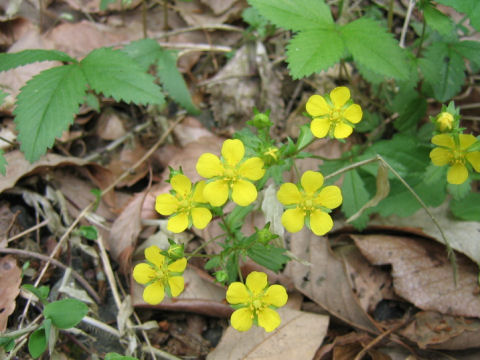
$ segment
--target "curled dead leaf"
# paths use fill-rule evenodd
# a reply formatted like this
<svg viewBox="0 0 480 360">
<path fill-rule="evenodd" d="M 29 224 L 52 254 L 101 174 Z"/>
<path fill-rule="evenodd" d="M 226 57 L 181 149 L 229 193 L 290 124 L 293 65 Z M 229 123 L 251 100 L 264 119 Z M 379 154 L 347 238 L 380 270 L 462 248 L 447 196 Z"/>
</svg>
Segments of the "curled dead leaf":
<svg viewBox="0 0 480 360">
<path fill-rule="evenodd" d="M 21 270 L 18 266 L 15 258 L 9 255 L 8 255 L 0 259 L 0 332 L 5 331 L 9 315 L 13 313 L 16 305 L 15 300 L 20 291 L 21 279 Z"/>
</svg>

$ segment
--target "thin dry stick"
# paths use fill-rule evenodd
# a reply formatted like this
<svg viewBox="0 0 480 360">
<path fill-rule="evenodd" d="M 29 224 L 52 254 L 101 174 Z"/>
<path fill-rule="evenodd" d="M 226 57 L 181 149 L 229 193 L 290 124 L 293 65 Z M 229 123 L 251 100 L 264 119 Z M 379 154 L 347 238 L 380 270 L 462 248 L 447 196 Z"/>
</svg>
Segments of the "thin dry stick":
<svg viewBox="0 0 480 360">
<path fill-rule="evenodd" d="M 181 122 L 185 117 L 181 117 L 175 121 L 160 138 L 145 155 L 130 168 L 124 172 L 111 184 L 101 192 L 100 196 L 102 197 L 111 190 L 133 171 L 146 161 L 163 143 L 173 130 L 177 124 Z M 34 286 L 37 287 L 45 274 L 54 257 L 69 235 L 77 225 L 95 205 L 96 201 L 93 201 L 85 207 L 69 227 L 59 240 L 57 244 L 49 256 L 49 261 L 47 261 L 37 279 L 35 282 Z M 22 320 L 20 324 L 20 328 L 23 324 L 23 321 L 29 308 L 30 300 L 28 300 L 22 315 Z"/>
<path fill-rule="evenodd" d="M 51 259 L 47 256 L 37 253 L 25 250 L 9 248 L 0 248 L 0 253 L 9 254 L 13 254 L 21 256 L 30 257 L 36 258 L 45 261 L 51 261 L 52 264 L 65 270 L 70 269 L 72 275 L 85 289 L 94 299 L 98 305 L 101 301 L 99 296 L 96 292 L 82 276 L 74 270 L 55 259 Z"/>
<path fill-rule="evenodd" d="M 403 48 L 405 47 L 405 40 L 406 34 L 410 20 L 416 1 L 417 0 L 410 0 L 409 3 L 406 16 L 405 19 L 401 34 L 399 46 Z"/>
<path fill-rule="evenodd" d="M 46 219 L 40 223 L 16 235 L 11 237 L 12 238 L 7 239 L 7 244 L 28 234 L 48 224 L 50 220 L 48 217 L 47 219 Z"/>
</svg>

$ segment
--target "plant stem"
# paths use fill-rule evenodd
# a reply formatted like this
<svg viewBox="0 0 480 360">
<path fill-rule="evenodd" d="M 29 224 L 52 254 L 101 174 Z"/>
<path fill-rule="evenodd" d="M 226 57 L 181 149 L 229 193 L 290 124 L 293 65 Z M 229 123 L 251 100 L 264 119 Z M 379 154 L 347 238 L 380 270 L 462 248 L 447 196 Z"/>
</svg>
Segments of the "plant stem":
<svg viewBox="0 0 480 360">
<path fill-rule="evenodd" d="M 416 58 L 419 58 L 421 54 L 423 42 L 424 42 L 426 26 L 426 22 L 424 17 L 423 16 L 422 25 L 422 30 L 419 44 L 416 50 Z"/>
<path fill-rule="evenodd" d="M 388 31 L 391 32 L 392 32 L 393 22 L 393 16 L 394 4 L 394 0 L 390 0 L 389 4 L 387 20 Z"/>
</svg>

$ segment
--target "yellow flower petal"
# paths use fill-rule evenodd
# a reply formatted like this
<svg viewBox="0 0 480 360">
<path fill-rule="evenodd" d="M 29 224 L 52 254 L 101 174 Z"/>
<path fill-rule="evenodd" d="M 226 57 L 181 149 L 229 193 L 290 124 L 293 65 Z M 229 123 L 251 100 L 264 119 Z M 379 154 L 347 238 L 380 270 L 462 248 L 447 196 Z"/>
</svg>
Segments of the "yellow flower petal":
<svg viewBox="0 0 480 360">
<path fill-rule="evenodd" d="M 323 97 L 319 95 L 312 95 L 308 100 L 306 106 L 306 110 L 310 115 L 315 117 L 317 116 L 321 116 L 329 114 L 331 110 L 331 108 Z"/>
<path fill-rule="evenodd" d="M 197 207 L 192 209 L 191 213 L 193 224 L 197 229 L 203 229 L 208 225 L 212 218 L 212 215 L 209 209 L 202 207 Z"/>
<path fill-rule="evenodd" d="M 476 172 L 480 172 L 480 151 L 474 151 L 476 152 L 471 152 L 466 154 L 466 158 L 470 163 L 472 165 Z"/>
<path fill-rule="evenodd" d="M 361 121 L 363 114 L 361 107 L 357 104 L 351 104 L 343 113 L 343 117 L 347 119 L 351 123 L 355 124 Z"/>
<path fill-rule="evenodd" d="M 246 287 L 251 291 L 253 295 L 257 295 L 261 293 L 265 289 L 268 284 L 267 280 L 267 276 L 265 273 L 261 272 L 254 271 L 250 273 L 249 274 L 246 279 Z"/>
<path fill-rule="evenodd" d="M 162 302 L 164 298 L 165 294 L 164 288 L 163 284 L 159 281 L 157 281 L 152 284 L 147 286 L 144 290 L 143 294 L 143 298 L 145 302 L 152 305 L 156 305 Z"/>
<path fill-rule="evenodd" d="M 183 232 L 187 228 L 189 224 L 189 220 L 188 213 L 184 212 L 182 212 L 169 218 L 167 225 L 167 230 L 168 230 L 174 233 L 179 233 Z"/>
<path fill-rule="evenodd" d="M 207 201 L 204 196 L 203 192 L 206 185 L 206 182 L 202 180 L 197 183 L 196 184 L 194 189 L 193 200 L 194 202 L 201 203 L 207 203 Z"/>
<path fill-rule="evenodd" d="M 165 259 L 165 257 L 160 253 L 161 251 L 157 246 L 153 245 L 145 249 L 144 254 L 145 254 L 145 258 L 150 262 L 160 268 L 162 267 Z"/>
<path fill-rule="evenodd" d="M 280 186 L 280 187 L 277 193 L 277 199 L 284 205 L 299 204 L 302 200 L 302 196 L 296 184 L 290 183 L 285 183 Z"/>
<path fill-rule="evenodd" d="M 304 211 L 298 208 L 294 208 L 296 209 L 289 209 L 284 212 L 282 216 L 281 221 L 286 230 L 293 233 L 297 232 L 301 230 L 304 224 Z"/>
<path fill-rule="evenodd" d="M 436 135 L 432 138 L 431 142 L 436 145 L 446 147 L 451 149 L 455 148 L 455 144 L 453 139 L 451 135 L 449 134 L 438 134 L 440 135 Z"/>
<path fill-rule="evenodd" d="M 224 141 L 221 152 L 223 158 L 230 166 L 235 167 L 244 156 L 245 152 L 245 148 L 241 140 L 235 139 L 229 139 Z"/>
<path fill-rule="evenodd" d="M 309 170 L 304 173 L 301 178 L 301 184 L 305 192 L 310 195 L 316 192 L 323 185 L 324 179 L 323 175 L 319 172 L 315 172 Z"/>
<path fill-rule="evenodd" d="M 258 325 L 264 328 L 266 332 L 270 332 L 276 329 L 281 323 L 281 319 L 278 313 L 275 311 L 269 308 L 264 308 L 260 310 L 259 310 L 257 314 L 258 316 Z"/>
<path fill-rule="evenodd" d="M 252 202 L 256 200 L 257 196 L 257 191 L 255 185 L 248 181 L 244 180 L 238 180 L 233 184 L 232 191 L 232 200 L 237 204 L 241 206 L 249 206 Z"/>
<path fill-rule="evenodd" d="M 155 210 L 162 215 L 170 215 L 178 210 L 179 204 L 179 200 L 172 195 L 167 193 L 165 194 L 161 194 L 156 197 Z"/>
<path fill-rule="evenodd" d="M 258 157 L 253 157 L 248 159 L 239 166 L 238 170 L 238 174 L 241 176 L 254 181 L 261 179 L 265 175 L 265 171 L 263 167 L 264 163 L 262 159 Z"/>
<path fill-rule="evenodd" d="M 458 185 L 463 183 L 467 180 L 468 176 L 468 171 L 466 167 L 462 164 L 460 163 L 456 163 L 450 167 L 449 168 L 447 174 L 447 182 L 451 184 L 456 184 Z"/>
<path fill-rule="evenodd" d="M 170 288 L 171 296 L 176 297 L 182 293 L 184 289 L 184 278 L 181 276 L 175 276 L 173 277 L 169 277 L 168 279 L 168 283 Z"/>
<path fill-rule="evenodd" d="M 245 285 L 243 283 L 239 282 L 234 282 L 229 285 L 229 286 L 226 293 L 226 298 L 227 302 L 234 305 L 237 304 L 245 304 L 250 301 L 250 296 Z"/>
<path fill-rule="evenodd" d="M 314 118 L 311 123 L 310 127 L 312 132 L 315 137 L 320 138 L 326 137 L 328 133 L 330 128 L 330 122 L 329 118 Z"/>
<path fill-rule="evenodd" d="M 344 106 L 346 102 L 350 99 L 350 90 L 346 87 L 341 86 L 343 87 L 338 87 L 334 89 L 330 92 L 330 98 L 336 109 L 338 109 Z"/>
<path fill-rule="evenodd" d="M 253 323 L 253 315 L 249 308 L 242 308 L 233 312 L 232 316 L 231 317 L 231 323 L 232 327 L 236 329 L 238 331 L 248 331 L 251 327 Z"/>
<path fill-rule="evenodd" d="M 167 270 L 168 268 L 169 272 L 179 273 L 183 273 L 185 271 L 187 264 L 187 259 L 184 257 L 183 257 L 168 265 Z"/>
<path fill-rule="evenodd" d="M 347 137 L 353 132 L 353 128 L 349 125 L 346 124 L 342 122 L 338 122 L 335 127 L 333 136 L 338 139 L 342 139 Z"/>
<path fill-rule="evenodd" d="M 206 178 L 210 178 L 223 175 L 224 168 L 220 160 L 216 155 L 209 153 L 203 153 L 199 158 L 196 165 L 196 169 L 199 175 Z"/>
<path fill-rule="evenodd" d="M 472 145 L 477 141 L 475 137 L 471 134 L 460 134 L 459 137 L 459 147 L 461 150 L 465 150 L 466 149 Z"/>
<path fill-rule="evenodd" d="M 315 200 L 315 204 L 321 205 L 330 209 L 333 209 L 341 205 L 342 201 L 342 196 L 340 188 L 336 186 L 327 186 L 322 189 L 318 195 Z"/>
<path fill-rule="evenodd" d="M 333 225 L 332 219 L 330 215 L 320 210 L 314 210 L 310 215 L 310 225 L 312 232 L 316 235 L 320 236 L 325 234 L 332 229 Z"/>
<path fill-rule="evenodd" d="M 272 305 L 276 307 L 281 307 L 285 305 L 288 299 L 288 296 L 285 287 L 284 287 L 280 285 L 271 285 L 267 290 L 264 295 L 262 300 L 265 304 L 270 305 Z"/>
<path fill-rule="evenodd" d="M 135 266 L 133 272 L 133 277 L 136 282 L 140 284 L 145 284 L 155 279 L 156 275 L 155 269 L 153 268 L 149 265 L 145 263 L 140 263 Z"/>
<path fill-rule="evenodd" d="M 448 150 L 444 148 L 437 147 L 432 150 L 429 155 L 431 160 L 433 164 L 437 166 L 441 166 L 449 164 L 450 161 L 452 157 L 452 153 L 451 150 Z"/>
<path fill-rule="evenodd" d="M 183 198 L 185 198 L 190 194 L 192 185 L 190 179 L 186 176 L 182 174 L 178 174 L 172 177 L 170 182 L 172 187 L 178 195 L 179 195 Z"/>
<path fill-rule="evenodd" d="M 211 205 L 215 206 L 219 206 L 223 205 L 227 201 L 229 192 L 229 188 L 227 183 L 223 180 L 214 181 L 206 184 L 203 194 L 205 198 Z"/>
</svg>

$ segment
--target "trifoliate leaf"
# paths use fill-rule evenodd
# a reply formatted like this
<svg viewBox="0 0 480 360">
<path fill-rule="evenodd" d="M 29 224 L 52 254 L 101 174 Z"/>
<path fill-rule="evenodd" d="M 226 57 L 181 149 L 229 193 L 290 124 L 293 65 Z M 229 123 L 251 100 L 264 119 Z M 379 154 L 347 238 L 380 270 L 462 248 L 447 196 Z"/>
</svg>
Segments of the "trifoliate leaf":
<svg viewBox="0 0 480 360">
<path fill-rule="evenodd" d="M 4 156 L 4 154 L 3 150 L 0 149 L 0 173 L 5 176 L 6 174 L 6 168 L 7 162 Z"/>
<path fill-rule="evenodd" d="M 480 222 L 480 193 L 470 193 L 469 196 L 460 200 L 453 199 L 450 203 L 450 208 L 453 214 L 458 218 L 463 220 Z"/>
<path fill-rule="evenodd" d="M 274 24 L 279 27 L 295 31 L 317 29 L 333 24 L 333 19 L 331 15 L 330 8 L 325 4 L 324 0 L 248 0 L 249 4 L 258 10 L 259 13 Z"/>
<path fill-rule="evenodd" d="M 454 25 L 450 18 L 444 14 L 428 3 L 423 9 L 423 14 L 427 25 L 435 30 L 442 35 L 447 36 L 453 33 L 454 29 Z"/>
<path fill-rule="evenodd" d="M 287 47 L 287 60 L 291 74 L 294 79 L 304 77 L 310 75 L 315 72 L 319 72 L 325 70 L 334 65 L 345 55 L 345 47 L 342 38 L 333 25 L 323 29 L 315 29 L 301 32 L 294 36 Z"/>
<path fill-rule="evenodd" d="M 387 77 L 391 77 L 397 79 L 407 79 L 409 71 L 404 50 L 400 48 L 397 42 L 389 32 L 377 22 L 371 19 L 361 18 L 341 27 L 340 32 L 347 48 L 350 52 L 356 62 L 361 64 L 370 70 Z"/>
<path fill-rule="evenodd" d="M 82 302 L 78 300 L 69 298 L 53 302 L 46 305 L 43 311 L 45 318 L 50 319 L 55 326 L 60 329 L 67 329 L 73 327 L 78 324 L 89 311 L 88 306 Z"/>
<path fill-rule="evenodd" d="M 353 169 L 345 174 L 344 180 L 341 187 L 343 200 L 341 209 L 344 214 L 348 218 L 357 213 L 367 202 L 371 196 L 366 188 L 363 180 L 360 176 L 357 170 Z M 366 227 L 369 218 L 368 213 L 364 212 L 352 223 L 355 227 L 360 230 Z"/>
<path fill-rule="evenodd" d="M 90 86 L 96 93 L 102 93 L 106 96 L 112 97 L 117 101 L 133 102 L 139 104 L 164 104 L 164 98 L 159 87 L 154 82 L 154 77 L 146 73 L 138 64 L 122 51 L 109 48 L 99 48 L 88 54 L 81 62 L 81 67 Z"/>
<path fill-rule="evenodd" d="M 458 11 L 466 14 L 470 18 L 470 22 L 473 27 L 478 31 L 480 31 L 480 2 L 477 0 L 436 0 L 438 3 L 452 7 Z"/>
<path fill-rule="evenodd" d="M 476 41 L 462 41 L 457 43 L 456 43 L 452 50 L 458 53 L 465 58 L 466 58 L 476 65 L 478 67 L 480 67 L 480 42 Z"/>
<path fill-rule="evenodd" d="M 425 79 L 433 90 L 434 97 L 439 101 L 444 102 L 450 99 L 460 91 L 465 79 L 465 65 L 462 57 L 454 50 L 458 42 L 451 43 L 439 42 L 435 42 L 425 50 L 425 58 L 419 60 L 419 64 Z"/>
<path fill-rule="evenodd" d="M 53 61 L 72 62 L 76 63 L 78 61 L 65 53 L 55 50 L 51 50 L 35 49 L 33 50 L 26 50 L 15 53 L 4 53 L 0 54 L 0 71 L 4 71 L 21 66 L 36 62 L 45 61 Z"/>
<path fill-rule="evenodd" d="M 271 245 L 265 245 L 257 242 L 247 249 L 247 253 L 250 258 L 257 263 L 267 268 L 276 272 L 280 271 L 283 268 L 284 264 L 290 260 L 288 256 L 284 255 L 285 249 L 276 247 Z"/>
<path fill-rule="evenodd" d="M 35 161 L 46 152 L 46 149 L 52 146 L 56 137 L 61 135 L 63 131 L 67 129 L 69 125 L 73 123 L 74 117 L 83 101 L 87 85 L 85 77 L 77 64 L 72 64 L 53 68 L 43 71 L 34 77 L 22 88 L 20 93 L 17 97 L 16 107 L 14 111 L 16 125 L 19 133 L 18 139 L 21 144 L 21 149 L 24 153 L 27 160 L 31 162 Z"/>
</svg>

